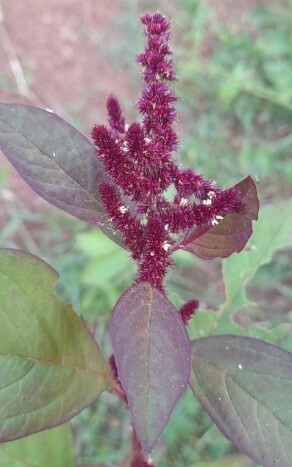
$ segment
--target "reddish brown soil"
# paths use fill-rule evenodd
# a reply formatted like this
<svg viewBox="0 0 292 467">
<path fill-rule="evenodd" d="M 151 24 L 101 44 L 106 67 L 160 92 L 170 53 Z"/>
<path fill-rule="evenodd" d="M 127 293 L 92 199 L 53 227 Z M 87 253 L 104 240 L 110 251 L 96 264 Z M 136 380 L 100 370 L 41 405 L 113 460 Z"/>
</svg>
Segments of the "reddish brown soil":
<svg viewBox="0 0 292 467">
<path fill-rule="evenodd" d="M 24 71 L 28 74 L 27 81 L 31 92 L 25 97 L 34 105 L 49 107 L 62 116 L 66 117 L 66 109 L 78 106 L 85 110 L 83 117 L 91 123 L 103 116 L 104 97 L 114 89 L 120 88 L 126 91 L 128 86 L 126 70 L 120 69 L 118 73 L 108 62 L 104 49 L 108 41 L 112 40 L 113 19 L 118 13 L 120 0 L 113 0 L 109 2 L 105 0 L 51 0 L 44 2 L 36 0 L 3 0 L 4 26 L 11 43 Z M 4 49 L 9 47 L 5 44 L 0 53 L 1 72 L 11 76 L 12 71 L 9 61 L 12 57 L 5 54 Z M 8 101 L 17 98 L 2 90 L 1 95 L 2 100 Z M 103 45 L 96 43 L 95 37 L 103 37 Z"/>
<path fill-rule="evenodd" d="M 36 0 L 3 0 L 3 21 L 1 27 L 0 69 L 2 74 L 13 88 L 13 93 L 0 85 L 0 102 L 18 102 L 51 108 L 65 119 L 69 119 L 70 110 L 74 109 L 76 115 L 82 115 L 82 122 L 76 122 L 87 131 L 95 121 L 103 121 L 105 117 L 104 104 L 106 97 L 112 90 L 121 89 L 123 93 L 127 93 L 129 89 L 127 74 L 123 69 L 115 70 L 106 58 L 105 46 L 112 36 L 113 19 L 118 13 L 120 4 L 119 0 L 61 0 L 51 0 L 43 2 Z M 11 168 L 12 176 L 10 189 L 25 204 L 29 203 L 31 208 L 37 208 L 42 204 L 39 199 Z M 95 37 L 97 32 L 104 42 L 102 46 L 96 44 Z M 0 166 L 9 165 L 0 154 Z M 26 76 L 22 86 L 22 74 L 17 65 L 21 67 Z M 6 202 L 6 191 L 1 196 L 1 201 Z M 13 72 L 16 65 L 16 79 Z M 15 83 L 19 79 L 19 86 Z"/>
</svg>

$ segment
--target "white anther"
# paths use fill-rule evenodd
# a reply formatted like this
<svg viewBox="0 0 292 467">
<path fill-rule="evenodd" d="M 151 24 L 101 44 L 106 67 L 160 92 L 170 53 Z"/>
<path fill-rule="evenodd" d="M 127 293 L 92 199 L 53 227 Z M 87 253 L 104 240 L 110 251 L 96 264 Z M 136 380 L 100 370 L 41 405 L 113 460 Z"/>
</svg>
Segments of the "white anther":
<svg viewBox="0 0 292 467">
<path fill-rule="evenodd" d="M 203 200 L 203 204 L 206 205 L 211 205 L 212 204 L 212 200 L 210 199 L 206 199 L 208 200 Z"/>
<path fill-rule="evenodd" d="M 167 231 L 169 227 L 169 224 L 165 224 L 164 226 L 164 230 L 166 230 Z"/>
<path fill-rule="evenodd" d="M 150 255 L 153 256 L 156 254 L 152 251 L 151 253 L 150 251 Z"/>
<path fill-rule="evenodd" d="M 166 242 L 164 242 L 163 244 L 163 248 L 166 252 L 167 251 L 170 249 L 171 246 L 172 245 Z"/>
<path fill-rule="evenodd" d="M 128 210 L 128 207 L 127 207 L 123 205 L 118 208 L 118 209 L 121 214 L 125 214 Z"/>
<path fill-rule="evenodd" d="M 207 194 L 210 199 L 214 198 L 215 196 L 215 192 L 213 191 L 209 191 Z"/>
<path fill-rule="evenodd" d="M 222 216 L 218 215 L 216 215 L 216 219 L 218 220 L 222 220 L 224 218 Z"/>
<path fill-rule="evenodd" d="M 181 198 L 179 205 L 182 206 L 186 206 L 188 203 L 188 199 L 183 197 L 184 198 Z"/>
<path fill-rule="evenodd" d="M 128 131 L 129 127 L 129 124 L 125 124 L 125 131 Z"/>
<path fill-rule="evenodd" d="M 152 140 L 148 137 L 145 137 L 144 140 L 146 143 L 150 143 L 151 141 Z"/>
<path fill-rule="evenodd" d="M 211 223 L 213 226 L 218 225 L 218 221 L 215 219 L 214 218 L 211 222 Z"/>
</svg>

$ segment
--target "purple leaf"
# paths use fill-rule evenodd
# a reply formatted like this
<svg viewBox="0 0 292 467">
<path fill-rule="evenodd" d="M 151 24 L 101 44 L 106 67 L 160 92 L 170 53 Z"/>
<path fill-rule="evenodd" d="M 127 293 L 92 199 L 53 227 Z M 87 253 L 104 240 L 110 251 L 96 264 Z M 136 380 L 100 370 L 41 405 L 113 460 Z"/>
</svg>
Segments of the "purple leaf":
<svg viewBox="0 0 292 467">
<path fill-rule="evenodd" d="M 257 339 L 230 335 L 222 335 L 198 339 L 193 342 L 193 369 L 190 380 L 190 384 L 195 394 L 212 419 L 227 438 L 231 440 L 241 451 L 249 456 L 255 463 L 268 467 L 291 467 L 292 460 L 292 354 L 276 346 Z"/>
<path fill-rule="evenodd" d="M 18 104 L 0 104 L 0 148 L 11 163 L 17 170 L 30 187 L 46 200 L 59 208 L 76 217 L 92 224 L 96 224 L 109 236 L 118 243 L 122 243 L 121 239 L 114 233 L 113 225 L 109 220 L 98 194 L 98 185 L 108 180 L 102 164 L 96 156 L 94 147 L 89 140 L 61 118 L 51 112 L 30 106 Z"/>
<path fill-rule="evenodd" d="M 224 258 L 229 256 L 235 252 L 240 252 L 246 244 L 252 233 L 252 221 L 258 219 L 259 202 L 257 196 L 256 186 L 251 177 L 248 177 L 233 187 L 241 193 L 242 199 L 245 204 L 245 210 L 239 214 L 227 214 L 219 224 L 213 227 L 195 228 L 188 231 L 178 239 L 174 247 L 174 251 L 180 248 L 204 259 L 213 259 L 219 257 Z"/>
<path fill-rule="evenodd" d="M 150 453 L 166 425 L 175 406 L 188 384 L 191 364 L 191 351 L 189 339 L 186 330 L 179 313 L 163 294 L 146 282 L 141 282 L 133 286 L 124 293 L 115 306 L 110 325 L 110 334 L 116 363 L 120 380 L 127 396 L 133 424 L 143 448 L 145 455 Z"/>
</svg>

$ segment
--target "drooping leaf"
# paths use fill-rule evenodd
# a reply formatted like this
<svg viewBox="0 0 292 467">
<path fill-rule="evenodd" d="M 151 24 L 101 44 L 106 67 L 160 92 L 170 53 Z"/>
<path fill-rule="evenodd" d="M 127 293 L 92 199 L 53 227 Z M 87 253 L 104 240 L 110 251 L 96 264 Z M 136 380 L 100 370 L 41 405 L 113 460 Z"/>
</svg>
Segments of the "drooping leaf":
<svg viewBox="0 0 292 467">
<path fill-rule="evenodd" d="M 221 222 L 216 226 L 205 228 L 197 228 L 191 229 L 181 236 L 177 241 L 174 250 L 180 248 L 204 259 L 213 259 L 218 257 L 225 258 L 236 252 L 240 252 L 246 244 L 252 233 L 252 221 L 257 219 L 259 203 L 255 184 L 251 177 L 248 177 L 233 187 L 238 190 L 242 197 L 245 207 L 244 211 L 238 214 L 227 214 Z"/>
<path fill-rule="evenodd" d="M 256 462 L 266 467 L 288 467 L 292 465 L 292 354 L 276 346 L 257 339 L 230 335 L 205 337 L 194 341 L 192 345 L 193 353 L 192 371 L 190 380 L 190 384 L 195 394 L 212 419 L 227 438 L 231 440 L 238 448 Z"/>
<path fill-rule="evenodd" d="M 89 333 L 81 317 L 74 313 L 70 304 L 61 302 L 55 294 L 54 287 L 57 280 L 57 273 L 37 257 L 17 250 L 0 250 L 0 321 L 0 442 L 9 441 L 61 424 L 71 418 L 96 399 L 108 384 L 107 369 L 97 344 Z"/>
<path fill-rule="evenodd" d="M 122 240 L 116 233 L 105 211 L 98 193 L 99 184 L 108 181 L 102 163 L 97 159 L 95 149 L 89 140 L 61 118 L 50 111 L 22 104 L 0 104 L 0 148 L 7 158 L 33 190 L 53 205 L 82 220 L 97 225 L 116 242 L 121 244 Z"/>
<path fill-rule="evenodd" d="M 0 463 L 1 467 L 25 467 L 29 466 L 42 467 L 75 467 L 76 463 L 74 459 L 74 449 L 71 431 L 68 424 L 51 429 L 8 443 L 4 443 L 0 445 Z"/>
<path fill-rule="evenodd" d="M 189 339 L 184 325 L 178 312 L 162 293 L 155 289 L 153 289 L 149 283 L 143 282 L 133 286 L 125 292 L 115 306 L 110 325 L 110 334 L 119 377 L 127 396 L 132 417 L 132 421 L 142 445 L 145 455 L 150 453 L 166 425 L 176 403 L 184 391 L 189 379 L 191 360 L 191 352 Z"/>
</svg>

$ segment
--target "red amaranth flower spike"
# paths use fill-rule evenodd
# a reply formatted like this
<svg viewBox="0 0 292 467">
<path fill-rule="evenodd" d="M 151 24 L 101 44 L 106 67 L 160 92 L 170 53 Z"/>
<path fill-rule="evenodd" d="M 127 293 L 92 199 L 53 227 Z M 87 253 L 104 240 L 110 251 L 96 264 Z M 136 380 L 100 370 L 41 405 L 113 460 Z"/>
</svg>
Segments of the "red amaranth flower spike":
<svg viewBox="0 0 292 467">
<path fill-rule="evenodd" d="M 210 228 L 220 223 L 227 214 L 239 213 L 245 208 L 240 195 L 236 189 L 222 190 L 214 187 L 215 182 L 205 178 L 191 169 L 180 169 L 171 154 L 178 149 L 178 138 L 173 127 L 177 116 L 175 105 L 177 98 L 172 86 L 176 79 L 172 54 L 169 46 L 170 32 L 170 24 L 165 16 L 158 12 L 153 14 L 145 14 L 141 18 L 147 40 L 144 52 L 139 55 L 137 59 L 141 66 L 144 84 L 137 106 L 141 115 L 141 122 L 126 125 L 117 97 L 110 95 L 107 102 L 109 129 L 102 125 L 95 126 L 92 131 L 93 140 L 97 148 L 97 153 L 112 181 L 99 187 L 101 197 L 109 217 L 123 236 L 125 245 L 131 251 L 132 257 L 138 264 L 137 282 L 146 281 L 164 293 L 163 282 L 167 270 L 173 263 L 170 256 L 177 234 L 181 235 L 193 228 Z M 166 199 L 165 192 L 171 184 L 175 187 L 176 193 L 172 201 Z M 196 302 L 192 301 L 182 313 L 186 320 Z"/>
<path fill-rule="evenodd" d="M 199 301 L 197 300 L 190 300 L 182 306 L 179 310 L 179 312 L 185 325 L 187 325 L 194 315 L 199 306 Z"/>
<path fill-rule="evenodd" d="M 116 131 L 120 133 L 124 133 L 125 129 L 125 118 L 123 117 L 121 108 L 118 100 L 115 96 L 111 95 L 108 98 L 107 102 L 108 120 L 109 124 L 112 129 L 112 130 Z"/>
<path fill-rule="evenodd" d="M 105 207 L 112 220 L 123 235 L 126 247 L 132 252 L 132 257 L 135 261 L 139 259 L 143 250 L 144 234 L 145 227 L 141 225 L 139 221 L 129 212 L 129 207 L 125 206 L 115 187 L 113 185 L 105 184 L 100 185 L 100 193 Z"/>
<path fill-rule="evenodd" d="M 169 256 L 169 251 L 172 244 L 173 243 L 159 215 L 153 215 L 149 214 L 147 225 L 145 232 L 146 241 L 144 246 L 142 259 L 139 270 L 138 281 L 146 281 L 151 283 L 152 285 L 160 290 L 163 290 L 163 279 L 167 270 L 167 268 L 173 264 L 173 260 Z"/>
</svg>

